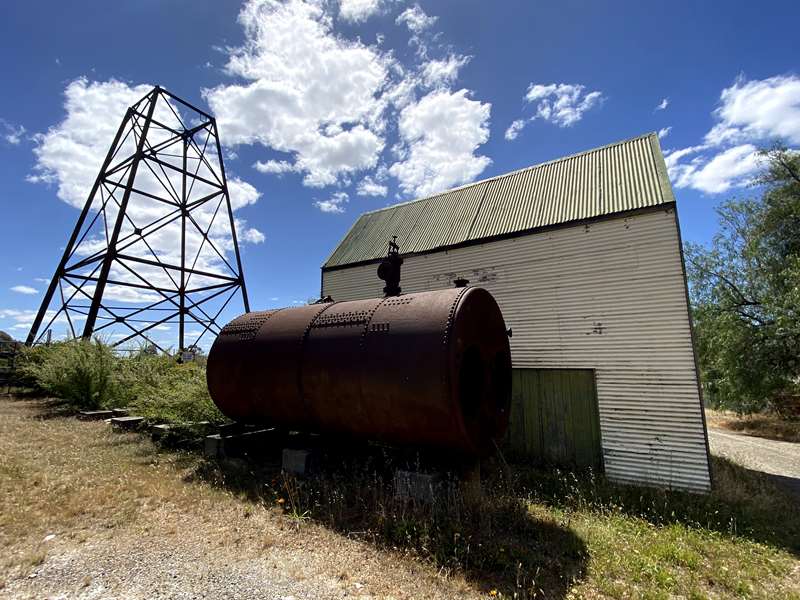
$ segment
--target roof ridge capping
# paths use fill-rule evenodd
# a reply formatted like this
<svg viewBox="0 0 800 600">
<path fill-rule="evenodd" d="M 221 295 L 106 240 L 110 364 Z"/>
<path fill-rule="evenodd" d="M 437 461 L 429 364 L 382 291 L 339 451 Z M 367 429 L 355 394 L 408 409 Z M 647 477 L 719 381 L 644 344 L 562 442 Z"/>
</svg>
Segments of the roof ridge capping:
<svg viewBox="0 0 800 600">
<path fill-rule="evenodd" d="M 422 202 L 441 195 L 447 194 L 518 174 L 527 171 L 543 167 L 626 144 L 648 138 L 654 143 L 654 154 L 656 158 L 656 166 L 660 175 L 663 167 L 663 176 L 667 178 L 665 188 L 663 180 L 661 185 L 663 194 L 671 198 L 665 202 L 674 201 L 668 179 L 658 136 L 656 132 L 650 132 L 610 143 L 605 145 L 585 150 L 532 165 L 455 187 L 440 191 L 430 195 L 400 202 L 383 207 L 361 212 L 361 216 L 393 209 L 417 202 Z"/>
</svg>

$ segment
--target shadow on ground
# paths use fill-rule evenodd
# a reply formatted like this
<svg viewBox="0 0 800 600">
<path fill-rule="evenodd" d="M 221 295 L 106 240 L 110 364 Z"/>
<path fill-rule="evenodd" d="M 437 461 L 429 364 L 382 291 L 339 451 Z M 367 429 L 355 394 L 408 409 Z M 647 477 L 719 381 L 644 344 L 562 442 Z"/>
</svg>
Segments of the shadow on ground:
<svg viewBox="0 0 800 600">
<path fill-rule="evenodd" d="M 414 556 L 446 572 L 459 572 L 485 593 L 494 590 L 509 597 L 526 598 L 531 597 L 564 598 L 572 585 L 584 578 L 588 559 L 588 551 L 584 543 L 573 531 L 556 522 L 537 519 L 529 512 L 527 504 L 511 492 L 502 481 L 490 479 L 484 482 L 485 493 L 477 498 L 467 494 L 455 479 L 446 479 L 432 501 L 419 501 L 395 497 L 391 473 L 398 457 L 388 456 L 385 450 L 361 447 L 327 452 L 315 475 L 302 479 L 284 475 L 280 471 L 279 454 L 271 451 L 272 463 L 243 459 L 207 462 L 190 477 L 237 493 L 252 502 L 283 506 L 288 517 L 299 523 L 311 520 L 351 538 L 358 538 L 380 548 Z"/>
<path fill-rule="evenodd" d="M 54 398 L 38 399 L 34 394 L 18 394 L 7 397 L 13 401 L 29 401 L 33 399 L 38 401 L 33 405 L 34 417 L 40 420 L 46 420 L 70 418 L 74 418 L 76 413 L 75 408 L 66 402 L 62 400 Z"/>
<path fill-rule="evenodd" d="M 743 469 L 747 472 L 754 476 L 764 475 L 768 480 L 772 481 L 775 485 L 783 488 L 793 494 L 798 502 L 800 502 L 800 478 L 774 474 L 769 474 L 749 469 Z"/>
</svg>

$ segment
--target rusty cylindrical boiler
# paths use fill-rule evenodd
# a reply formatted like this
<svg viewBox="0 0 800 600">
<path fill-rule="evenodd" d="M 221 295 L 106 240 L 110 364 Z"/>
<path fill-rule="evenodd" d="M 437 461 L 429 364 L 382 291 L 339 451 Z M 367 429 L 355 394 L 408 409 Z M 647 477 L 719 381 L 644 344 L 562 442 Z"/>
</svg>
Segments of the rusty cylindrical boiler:
<svg viewBox="0 0 800 600">
<path fill-rule="evenodd" d="M 334 302 L 244 314 L 226 325 L 210 350 L 207 365 L 207 380 L 212 399 L 224 414 L 235 421 L 265 424 L 303 431 L 349 435 L 406 446 L 435 447 L 475 456 L 489 454 L 507 427 L 511 388 L 511 365 L 509 343 L 501 310 L 490 293 L 481 287 L 465 287 L 365 300 Z"/>
</svg>

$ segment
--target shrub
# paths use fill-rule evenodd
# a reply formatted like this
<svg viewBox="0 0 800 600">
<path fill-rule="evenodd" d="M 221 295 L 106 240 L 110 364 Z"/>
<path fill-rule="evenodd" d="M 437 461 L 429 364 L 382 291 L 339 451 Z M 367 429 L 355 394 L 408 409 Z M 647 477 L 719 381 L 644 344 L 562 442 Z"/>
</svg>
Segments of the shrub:
<svg viewBox="0 0 800 600">
<path fill-rule="evenodd" d="M 167 357 L 150 357 L 146 360 L 128 359 L 122 362 L 132 362 L 125 368 L 140 374 L 135 389 L 134 397 L 129 404 L 140 415 L 153 421 L 166 422 L 187 422 L 206 421 L 217 423 L 225 420 L 211 399 L 207 387 L 204 367 L 191 363 L 179 364 Z"/>
<path fill-rule="evenodd" d="M 36 391 L 62 399 L 77 409 L 89 409 L 129 407 L 149 420 L 159 422 L 209 421 L 217 423 L 225 420 L 212 401 L 207 390 L 204 366 L 195 363 L 179 364 L 172 357 L 152 354 L 145 349 L 129 357 L 118 357 L 109 346 L 99 341 L 73 340 L 24 349 L 19 368 L 22 380 Z"/>
<path fill-rule="evenodd" d="M 114 396 L 117 390 L 115 370 L 117 360 L 110 347 L 98 341 L 71 340 L 50 345 L 27 348 L 22 352 L 19 367 L 23 380 L 44 393 L 60 398 L 80 409 L 94 409 L 107 405 Z"/>
<path fill-rule="evenodd" d="M 132 407 L 136 406 L 138 398 L 147 393 L 154 387 L 158 387 L 163 379 L 169 376 L 170 371 L 177 366 L 174 359 L 165 355 L 154 355 L 144 350 L 127 358 L 118 358 L 116 373 L 116 379 L 119 384 L 119 394 L 112 407 Z"/>
</svg>

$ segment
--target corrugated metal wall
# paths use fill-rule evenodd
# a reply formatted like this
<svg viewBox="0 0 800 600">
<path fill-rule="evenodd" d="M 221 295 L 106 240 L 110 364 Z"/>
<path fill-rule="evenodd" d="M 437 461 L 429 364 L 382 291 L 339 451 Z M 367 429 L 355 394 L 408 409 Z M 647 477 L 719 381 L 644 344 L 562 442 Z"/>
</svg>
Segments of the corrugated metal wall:
<svg viewBox="0 0 800 600">
<path fill-rule="evenodd" d="M 514 333 L 510 343 L 515 368 L 595 368 L 605 468 L 607 475 L 616 481 L 659 485 L 701 491 L 710 488 L 706 438 L 697 385 L 676 221 L 672 207 L 650 212 L 405 258 L 401 285 L 406 292 L 445 288 L 459 275 L 492 291 Z M 323 294 L 340 301 L 381 296 L 383 284 L 373 264 L 323 272 Z"/>
</svg>

